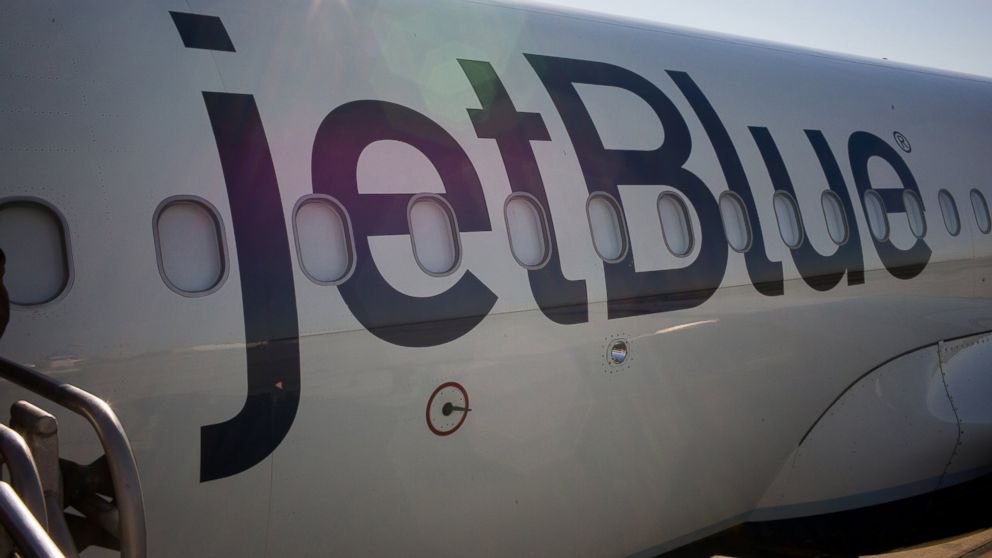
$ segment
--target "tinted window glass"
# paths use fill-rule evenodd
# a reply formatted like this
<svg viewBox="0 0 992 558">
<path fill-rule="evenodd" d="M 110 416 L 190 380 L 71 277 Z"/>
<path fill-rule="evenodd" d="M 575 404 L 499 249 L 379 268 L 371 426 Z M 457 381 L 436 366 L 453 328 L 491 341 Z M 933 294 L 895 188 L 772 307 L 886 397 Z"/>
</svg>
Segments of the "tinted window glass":
<svg viewBox="0 0 992 558">
<path fill-rule="evenodd" d="M 750 228 L 748 222 L 746 209 L 738 196 L 730 192 L 725 192 L 720 198 L 720 211 L 728 244 L 737 252 L 746 252 L 750 246 L 751 240 Z"/>
<path fill-rule="evenodd" d="M 529 268 L 541 266 L 546 260 L 548 255 L 547 230 L 542 210 L 534 200 L 525 195 L 512 195 L 505 205 L 505 216 L 512 254 L 521 265 Z"/>
<path fill-rule="evenodd" d="M 44 204 L 32 201 L 13 201 L 0 204 L 0 247 L 6 255 L 6 271 L 4 280 L 11 302 L 20 305 L 33 305 L 45 303 L 58 297 L 70 283 L 70 265 L 66 232 L 62 220 L 55 212 Z"/>
<path fill-rule="evenodd" d="M 924 214 L 923 206 L 918 194 L 911 190 L 905 190 L 903 194 L 904 204 L 911 232 L 918 238 L 925 237 L 927 226 Z"/>
<path fill-rule="evenodd" d="M 454 271 L 460 258 L 458 234 L 453 215 L 447 205 L 438 198 L 431 196 L 426 196 L 415 199 L 409 210 L 409 224 L 415 257 L 419 265 L 430 274 L 443 275 Z"/>
<path fill-rule="evenodd" d="M 619 206 L 613 199 L 606 195 L 600 194 L 593 194 L 587 202 L 587 212 L 595 250 L 602 259 L 609 262 L 614 262 L 622 259 L 626 251 L 626 239 Z"/>
<path fill-rule="evenodd" d="M 883 241 L 888 238 L 889 230 L 889 226 L 887 214 L 882 197 L 874 190 L 867 190 L 864 195 L 864 201 L 869 225 L 872 235 L 876 240 Z"/>
<path fill-rule="evenodd" d="M 219 285 L 225 274 L 225 259 L 223 240 L 219 219 L 213 209 L 201 200 L 190 198 L 177 198 L 164 203 L 156 214 L 156 239 L 160 272 L 168 286 L 184 294 L 206 294 Z"/>
<path fill-rule="evenodd" d="M 781 237 L 788 247 L 795 249 L 799 247 L 802 243 L 804 235 L 801 219 L 795 200 L 788 194 L 784 192 L 778 192 L 774 195 L 773 202 Z"/>
<path fill-rule="evenodd" d="M 829 236 L 834 243 L 840 245 L 846 242 L 849 234 L 846 214 L 839 196 L 834 191 L 826 190 L 821 197 L 821 203 Z"/>
<path fill-rule="evenodd" d="M 946 190 L 941 190 L 938 195 L 939 202 L 946 229 L 953 236 L 960 234 L 960 223 L 959 216 L 955 201 L 950 193 Z"/>
<path fill-rule="evenodd" d="M 984 195 L 976 189 L 973 189 L 970 194 L 972 204 L 977 224 L 980 231 L 985 234 L 989 233 L 990 229 L 990 218 L 988 206 Z"/>
<path fill-rule="evenodd" d="M 673 255 L 681 257 L 688 255 L 693 245 L 693 238 L 690 219 L 684 202 L 676 195 L 672 193 L 663 193 L 657 201 L 659 217 L 661 221 L 664 240 L 669 250 Z"/>
<path fill-rule="evenodd" d="M 294 217 L 298 255 L 303 272 L 312 280 L 321 284 L 333 284 L 345 278 L 351 270 L 353 257 L 350 225 L 343 208 L 336 202 L 326 198 L 314 196 L 304 198 L 298 203 Z"/>
</svg>

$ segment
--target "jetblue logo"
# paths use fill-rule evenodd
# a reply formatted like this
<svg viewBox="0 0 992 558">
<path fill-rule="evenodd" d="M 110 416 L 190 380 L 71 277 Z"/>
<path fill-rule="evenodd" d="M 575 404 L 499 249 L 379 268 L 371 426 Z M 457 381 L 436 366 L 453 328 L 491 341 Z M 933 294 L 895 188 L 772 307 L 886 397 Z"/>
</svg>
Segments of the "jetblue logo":
<svg viewBox="0 0 992 558">
<path fill-rule="evenodd" d="M 705 181 L 686 167 L 694 146 L 687 121 L 665 91 L 635 72 L 613 64 L 533 54 L 522 55 L 551 98 L 572 143 L 589 193 L 606 194 L 621 201 L 619 186 L 672 186 L 691 204 L 702 225 L 697 256 L 687 267 L 637 272 L 630 249 L 617 261 L 603 262 L 610 320 L 698 307 L 712 296 L 724 279 L 729 253 L 718 202 Z M 312 192 L 332 196 L 350 213 L 355 245 L 354 273 L 336 287 L 353 314 L 370 333 L 387 342 L 406 347 L 428 347 L 450 342 L 468 333 L 490 313 L 498 296 L 469 269 L 446 291 L 430 297 L 411 297 L 388 284 L 371 256 L 370 236 L 410 234 L 406 213 L 412 194 L 360 194 L 356 179 L 359 156 L 369 145 L 382 140 L 400 141 L 421 152 L 435 167 L 445 188 L 442 196 L 452 208 L 462 233 L 492 230 L 479 175 L 461 145 L 432 118 L 406 106 L 382 100 L 349 101 L 329 112 L 321 122 L 312 145 Z M 202 427 L 201 480 L 206 481 L 240 473 L 268 456 L 288 433 L 299 402 L 299 360 L 297 315 L 289 243 L 270 152 L 255 102 L 249 94 L 203 93 L 219 152 L 229 197 L 240 265 L 248 359 L 249 395 L 242 411 L 228 422 Z M 565 279 L 559 262 L 555 229 L 532 143 L 551 141 L 543 115 L 518 111 L 495 69 L 486 61 L 458 60 L 482 107 L 466 109 L 478 139 L 496 142 L 512 191 L 531 195 L 547 217 L 551 257 L 543 267 L 526 271 L 536 305 L 550 321 L 564 326 L 588 322 L 588 302 L 585 281 Z M 667 74 L 702 125 L 729 188 L 743 203 L 753 238 L 744 260 L 751 283 L 762 296 L 783 295 L 783 264 L 768 257 L 752 191 L 738 151 L 716 110 L 688 72 L 669 70 Z M 822 255 L 808 241 L 791 251 L 802 280 L 818 291 L 831 290 L 846 277 L 848 285 L 864 284 L 864 256 L 852 198 L 835 153 L 820 130 L 803 131 L 830 187 L 851 226 L 848 239 L 832 254 Z M 623 89 L 643 100 L 657 116 L 664 130 L 664 142 L 653 151 L 606 148 L 576 85 L 608 86 Z M 916 181 L 900 153 L 884 140 L 866 131 L 853 131 L 845 147 L 858 197 L 873 189 L 867 166 L 875 157 L 891 167 L 902 183 L 895 188 L 877 189 L 888 213 L 904 213 L 903 190 L 918 192 Z M 926 267 L 932 251 L 921 238 L 906 250 L 869 235 L 885 268 L 898 279 L 912 279 Z M 235 51 L 219 19 L 190 14 L 172 14 L 186 47 Z M 769 128 L 753 126 L 748 129 L 775 189 L 796 196 L 788 169 Z M 910 141 L 898 133 L 896 144 L 908 154 Z"/>
<path fill-rule="evenodd" d="M 612 64 L 530 54 L 524 55 L 554 102 L 574 147 L 589 193 L 602 193 L 621 201 L 619 186 L 666 185 L 678 190 L 694 209 L 702 226 L 698 255 L 688 266 L 677 269 L 635 272 L 632 250 L 616 262 L 603 262 L 610 319 L 692 308 L 705 302 L 723 281 L 729 253 L 717 200 L 706 183 L 685 166 L 693 150 L 693 141 L 685 118 L 662 90 L 636 73 Z M 349 102 L 332 110 L 321 123 L 312 146 L 313 192 L 336 197 L 352 216 L 356 248 L 355 273 L 338 288 L 355 316 L 371 333 L 390 343 L 414 348 L 451 342 L 471 330 L 491 311 L 497 296 L 469 270 L 448 290 L 432 297 L 413 297 L 396 290 L 382 277 L 371 255 L 368 238 L 380 235 L 409 234 L 405 212 L 412 194 L 360 194 L 356 176 L 359 157 L 369 145 L 382 140 L 400 141 L 420 151 L 436 168 L 445 188 L 444 198 L 453 209 L 462 232 L 490 231 L 489 213 L 476 169 L 455 139 L 431 118 L 405 106 L 379 100 Z M 518 111 L 493 67 L 485 61 L 458 60 L 482 107 L 467 111 L 478 138 L 496 141 L 512 190 L 532 195 L 550 217 L 545 187 L 536 162 L 532 143 L 551 140 L 542 115 Z M 751 187 L 737 151 L 716 110 L 688 73 L 670 70 L 668 74 L 694 111 L 714 149 L 730 190 L 743 201 L 755 240 L 745 256 L 750 281 L 763 296 L 783 294 L 783 265 L 768 258 Z M 653 151 L 606 149 L 576 85 L 610 86 L 624 89 L 644 100 L 659 118 L 664 130 L 664 143 Z M 821 292 L 836 287 L 846 274 L 848 284 L 864 283 L 864 262 L 860 233 L 852 226 L 849 239 L 830 255 L 819 254 L 808 241 L 792 252 L 802 279 Z M 553 322 L 566 325 L 588 321 L 585 283 L 564 279 L 559 260 L 553 256 L 546 266 L 528 271 L 532 293 L 539 309 Z M 903 188 L 879 190 L 890 213 L 903 212 L 902 189 L 918 190 L 912 174 L 898 152 L 881 138 L 866 132 L 853 132 L 846 147 L 857 190 L 861 195 L 871 188 L 867 162 L 876 157 L 891 165 Z M 840 201 L 848 223 L 854 224 L 856 207 L 832 149 L 819 129 L 804 132 L 823 170 L 827 184 Z M 907 250 L 873 238 L 881 260 L 893 275 L 906 280 L 918 274 L 929 260 L 930 250 L 921 239 Z M 748 129 L 759 150 L 775 189 L 795 196 L 795 190 L 772 133 L 766 127 L 752 127 Z M 553 254 L 557 254 L 554 222 L 548 221 Z"/>
</svg>

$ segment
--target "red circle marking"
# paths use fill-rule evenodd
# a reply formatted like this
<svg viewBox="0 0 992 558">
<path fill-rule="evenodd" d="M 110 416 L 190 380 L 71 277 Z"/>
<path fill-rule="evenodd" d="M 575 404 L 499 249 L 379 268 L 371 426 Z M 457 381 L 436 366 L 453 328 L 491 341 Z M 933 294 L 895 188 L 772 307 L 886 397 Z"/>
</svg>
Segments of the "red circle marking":
<svg viewBox="0 0 992 558">
<path fill-rule="evenodd" d="M 436 388 L 429 398 L 426 409 L 425 416 L 427 424 L 432 433 L 438 436 L 446 436 L 452 434 L 459 429 L 466 419 L 468 411 L 462 411 L 462 416 L 460 420 L 454 427 L 447 431 L 441 431 L 434 427 L 431 421 L 430 412 L 431 407 L 434 400 L 440 391 L 448 387 L 452 387 L 461 392 L 465 400 L 464 404 L 466 409 L 470 409 L 469 400 L 467 392 L 463 386 L 456 382 L 446 382 Z"/>
</svg>

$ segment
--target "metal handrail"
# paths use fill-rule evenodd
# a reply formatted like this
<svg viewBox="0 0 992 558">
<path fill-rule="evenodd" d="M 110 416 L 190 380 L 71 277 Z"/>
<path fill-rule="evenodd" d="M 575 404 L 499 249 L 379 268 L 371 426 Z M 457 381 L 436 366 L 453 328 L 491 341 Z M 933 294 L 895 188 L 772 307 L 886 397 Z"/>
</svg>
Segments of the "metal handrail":
<svg viewBox="0 0 992 558">
<path fill-rule="evenodd" d="M 142 495 L 137 467 L 129 441 L 116 415 L 105 401 L 70 384 L 64 383 L 0 357 L 0 376 L 85 418 L 95 430 L 106 455 L 114 489 L 115 501 L 119 511 L 120 541 L 121 554 L 125 558 L 144 558 L 146 554 L 146 531 Z"/>
<path fill-rule="evenodd" d="M 62 553 L 35 516 L 27 507 L 10 485 L 5 482 L 0 482 L 0 522 L 16 543 L 20 554 L 32 558 L 65 558 Z"/>
<path fill-rule="evenodd" d="M 10 473 L 11 482 L 29 510 L 38 520 L 42 527 L 47 529 L 46 507 L 42 484 L 35 462 L 25 441 L 17 432 L 5 425 L 0 424 L 0 453 Z"/>
</svg>

